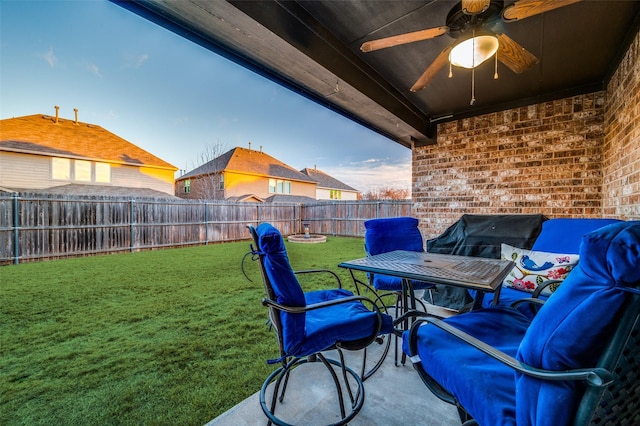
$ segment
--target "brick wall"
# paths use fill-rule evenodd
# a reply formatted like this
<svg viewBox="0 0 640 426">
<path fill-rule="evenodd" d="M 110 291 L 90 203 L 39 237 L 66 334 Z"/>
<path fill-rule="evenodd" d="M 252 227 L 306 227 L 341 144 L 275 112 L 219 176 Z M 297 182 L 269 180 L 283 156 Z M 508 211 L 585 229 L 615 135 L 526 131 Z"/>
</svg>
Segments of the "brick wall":
<svg viewBox="0 0 640 426">
<path fill-rule="evenodd" d="M 412 195 L 414 203 L 413 214 L 418 217 L 425 237 L 430 238 L 440 234 L 463 214 L 517 214 L 540 213 L 550 217 L 619 217 L 627 219 L 640 217 L 640 68 L 638 56 L 639 35 L 606 90 L 440 124 L 436 145 L 414 148 L 412 154 Z"/>
<path fill-rule="evenodd" d="M 640 33 L 639 31 L 616 72 L 607 85 L 607 96 L 605 112 L 605 142 L 603 148 L 603 210 L 605 216 L 627 219 L 640 219 Z"/>
<path fill-rule="evenodd" d="M 552 217 L 600 217 L 602 212 L 602 147 L 604 136 L 604 91 L 441 124 L 438 128 L 438 144 L 413 150 L 413 174 L 412 191 L 414 203 L 414 214 L 420 219 L 426 237 L 438 235 L 464 213 L 477 214 L 521 214 L 540 213 Z"/>
</svg>

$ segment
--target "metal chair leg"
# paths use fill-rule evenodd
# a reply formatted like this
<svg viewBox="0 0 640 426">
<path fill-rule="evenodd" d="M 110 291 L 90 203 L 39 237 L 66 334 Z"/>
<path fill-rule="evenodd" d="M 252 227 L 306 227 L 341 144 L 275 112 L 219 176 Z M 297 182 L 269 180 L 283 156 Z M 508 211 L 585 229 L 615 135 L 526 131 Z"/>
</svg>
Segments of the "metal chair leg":
<svg viewBox="0 0 640 426">
<path fill-rule="evenodd" d="M 341 419 L 337 422 L 332 424 L 332 426 L 344 425 L 351 421 L 359 412 L 363 407 L 365 395 L 363 382 L 359 375 L 350 368 L 345 365 L 343 356 L 341 350 L 338 350 L 341 361 L 330 359 L 319 353 L 317 357 L 327 369 L 336 387 L 336 391 L 341 415 Z M 285 426 L 290 424 L 284 420 L 279 418 L 275 414 L 278 402 L 282 402 L 289 374 L 296 368 L 304 364 L 311 362 L 308 358 L 298 358 L 291 361 L 285 365 L 272 372 L 263 384 L 260 393 L 260 403 L 263 411 L 267 417 L 269 422 L 279 426 Z M 351 403 L 351 411 L 347 412 L 345 408 L 343 386 L 345 386 Z M 273 394 L 270 407 L 267 406 L 266 399 L 267 387 L 273 383 Z M 333 366 L 337 367 L 341 369 L 344 385 L 340 381 L 337 374 L 334 370 Z M 355 381 L 356 389 L 353 389 L 349 379 Z M 283 386 L 282 393 L 279 389 Z"/>
</svg>

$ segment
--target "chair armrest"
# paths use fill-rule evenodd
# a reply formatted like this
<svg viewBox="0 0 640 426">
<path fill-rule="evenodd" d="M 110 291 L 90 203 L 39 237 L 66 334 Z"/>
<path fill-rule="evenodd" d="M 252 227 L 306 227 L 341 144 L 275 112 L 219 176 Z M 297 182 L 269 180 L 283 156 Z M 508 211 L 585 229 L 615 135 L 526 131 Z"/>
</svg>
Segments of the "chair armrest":
<svg viewBox="0 0 640 426">
<path fill-rule="evenodd" d="M 335 305 L 357 301 L 366 302 L 370 304 L 374 311 L 381 315 L 380 310 L 371 299 L 364 296 L 356 295 L 350 296 L 304 306 L 292 306 L 282 305 L 270 299 L 264 298 L 262 300 L 262 305 L 270 307 L 289 313 L 303 313 L 308 311 L 330 307 Z"/>
<path fill-rule="evenodd" d="M 543 290 L 553 284 L 560 283 L 564 280 L 550 279 L 552 280 L 547 280 L 543 282 L 538 286 L 537 287 L 532 294 L 531 298 L 539 298 L 539 297 Z"/>
<path fill-rule="evenodd" d="M 425 322 L 433 325 L 456 337 L 493 358 L 522 373 L 537 378 L 547 380 L 585 380 L 590 384 L 594 386 L 601 387 L 606 386 L 612 382 L 614 377 L 608 370 L 601 368 L 592 368 L 557 371 L 547 370 L 534 367 L 525 364 L 497 349 L 439 319 L 432 317 L 425 317 L 427 318 L 417 320 L 412 326 L 410 333 L 410 341 L 412 352 L 418 354 L 415 345 L 417 329 Z M 417 354 L 410 358 L 414 364 L 422 362 Z"/>
<path fill-rule="evenodd" d="M 333 276 L 335 279 L 337 283 L 337 288 L 342 288 L 342 283 L 338 275 L 334 272 L 330 270 L 326 269 L 319 269 L 315 270 L 304 270 L 294 271 L 294 274 L 298 275 L 298 274 L 302 275 L 306 274 L 319 273 L 327 273 Z"/>
<path fill-rule="evenodd" d="M 529 303 L 535 305 L 539 305 L 535 307 L 538 308 L 546 303 L 546 300 L 531 297 L 529 298 L 525 298 L 517 300 L 511 303 L 510 307 L 515 308 L 520 305 L 524 303 Z M 537 312 L 537 308 L 536 310 L 533 312 Z"/>
<path fill-rule="evenodd" d="M 309 305 L 301 307 L 297 307 L 282 305 L 270 299 L 264 298 L 261 303 L 265 306 L 289 313 L 302 313 L 313 310 L 325 308 L 345 303 L 351 303 L 355 301 L 366 302 L 370 304 L 378 318 L 378 328 L 374 335 L 374 337 L 378 335 L 382 328 L 383 320 L 382 313 L 372 300 L 366 297 L 359 295 L 350 296 Z"/>
</svg>

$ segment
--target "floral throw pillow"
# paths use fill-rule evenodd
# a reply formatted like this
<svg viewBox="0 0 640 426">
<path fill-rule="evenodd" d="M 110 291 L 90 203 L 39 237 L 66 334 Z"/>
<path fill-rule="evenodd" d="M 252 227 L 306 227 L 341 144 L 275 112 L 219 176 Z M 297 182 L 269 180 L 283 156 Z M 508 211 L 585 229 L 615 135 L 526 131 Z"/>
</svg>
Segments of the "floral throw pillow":
<svg viewBox="0 0 640 426">
<path fill-rule="evenodd" d="M 515 266 L 503 281 L 503 286 L 517 289 L 523 291 L 533 293 L 540 284 L 548 280 L 564 280 L 570 271 L 575 267 L 579 259 L 579 254 L 562 254 L 528 250 L 514 247 L 506 244 L 501 244 L 501 255 L 502 259 L 510 260 L 515 262 Z M 541 295 L 550 295 L 560 285 L 559 284 L 553 284 L 542 291 Z"/>
</svg>

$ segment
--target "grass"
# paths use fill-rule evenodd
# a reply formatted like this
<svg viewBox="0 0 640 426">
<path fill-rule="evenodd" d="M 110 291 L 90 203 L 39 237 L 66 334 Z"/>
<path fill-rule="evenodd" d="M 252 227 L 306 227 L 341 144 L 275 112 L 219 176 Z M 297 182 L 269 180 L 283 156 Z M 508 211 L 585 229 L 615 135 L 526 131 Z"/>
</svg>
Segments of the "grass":
<svg viewBox="0 0 640 426">
<path fill-rule="evenodd" d="M 253 283 L 241 274 L 240 262 L 249 245 L 248 241 L 187 248 L 69 259 L 0 267 L 0 385 L 2 390 L 0 425 L 94 424 L 109 425 L 203 425 L 258 390 L 262 382 L 274 367 L 266 365 L 266 360 L 279 356 L 275 337 L 265 324 L 267 310 L 259 303 L 264 295 L 257 263 L 246 260 L 245 268 Z M 338 272 L 347 287 L 351 285 L 348 272 L 337 267 L 338 262 L 364 256 L 362 238 L 329 238 L 325 244 L 286 244 L 293 269 L 327 268 Z M 318 282 L 304 283 L 305 288 L 320 286 Z"/>
</svg>

